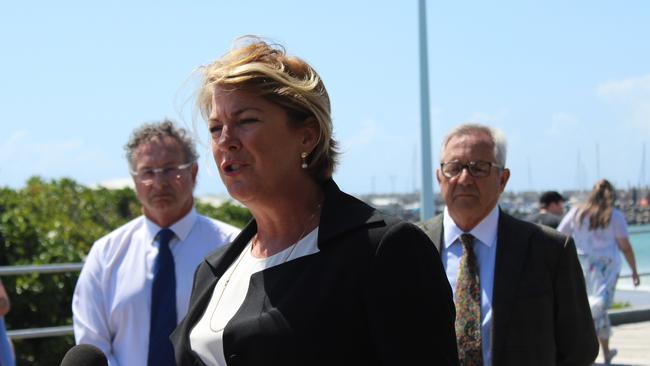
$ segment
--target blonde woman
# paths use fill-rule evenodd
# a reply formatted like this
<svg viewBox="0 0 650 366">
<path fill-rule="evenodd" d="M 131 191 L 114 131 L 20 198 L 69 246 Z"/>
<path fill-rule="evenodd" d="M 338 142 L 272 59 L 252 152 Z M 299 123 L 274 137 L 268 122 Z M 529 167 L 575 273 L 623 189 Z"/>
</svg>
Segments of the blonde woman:
<svg viewBox="0 0 650 366">
<path fill-rule="evenodd" d="M 624 214 L 614 207 L 615 197 L 615 189 L 609 181 L 602 179 L 596 183 L 586 202 L 571 209 L 563 219 L 558 227 L 559 231 L 573 236 L 584 273 L 589 299 L 597 333 L 603 352 L 606 364 L 610 363 L 617 351 L 609 348 L 609 339 L 612 335 L 607 310 L 612 305 L 616 284 L 621 268 L 620 250 L 623 254 L 632 271 L 632 277 L 635 287 L 641 283 L 637 271 L 634 252 L 628 238 L 627 223 Z"/>
<path fill-rule="evenodd" d="M 245 38 L 224 56 L 205 68 L 198 103 L 210 131 L 212 152 L 222 180 L 231 196 L 250 209 L 254 219 L 230 245 L 213 253 L 197 269 L 188 315 L 172 335 L 178 365 L 391 365 L 406 364 L 457 365 L 453 302 L 450 289 L 438 254 L 426 235 L 414 225 L 385 215 L 339 189 L 331 177 L 337 161 L 336 142 L 333 137 L 328 93 L 318 74 L 303 60 L 286 54 L 283 48 L 256 38 Z"/>
</svg>

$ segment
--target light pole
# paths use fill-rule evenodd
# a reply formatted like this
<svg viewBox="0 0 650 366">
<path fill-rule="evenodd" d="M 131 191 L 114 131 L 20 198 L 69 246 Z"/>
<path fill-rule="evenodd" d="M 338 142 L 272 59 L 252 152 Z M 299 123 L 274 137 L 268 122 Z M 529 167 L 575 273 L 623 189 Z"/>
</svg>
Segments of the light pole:
<svg viewBox="0 0 650 366">
<path fill-rule="evenodd" d="M 419 0 L 419 43 L 420 65 L 420 88 L 421 120 L 421 143 L 422 179 L 420 211 L 420 219 L 423 221 L 432 217 L 435 213 L 434 207 L 432 173 L 431 139 L 429 97 L 428 72 L 427 40 L 426 11 L 425 0 Z"/>
</svg>

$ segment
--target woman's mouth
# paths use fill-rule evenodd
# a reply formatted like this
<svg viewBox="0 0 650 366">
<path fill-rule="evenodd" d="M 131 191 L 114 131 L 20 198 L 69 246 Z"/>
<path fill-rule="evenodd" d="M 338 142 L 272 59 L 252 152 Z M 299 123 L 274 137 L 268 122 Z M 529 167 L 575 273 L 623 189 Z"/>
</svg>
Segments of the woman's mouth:
<svg viewBox="0 0 650 366">
<path fill-rule="evenodd" d="M 246 166 L 245 165 L 240 163 L 226 163 L 222 164 L 222 170 L 227 174 L 232 174 L 237 173 L 242 169 Z"/>
<path fill-rule="evenodd" d="M 238 164 L 233 164 L 231 165 L 227 165 L 225 171 L 228 172 L 232 172 L 237 171 L 240 167 L 240 165 Z"/>
</svg>

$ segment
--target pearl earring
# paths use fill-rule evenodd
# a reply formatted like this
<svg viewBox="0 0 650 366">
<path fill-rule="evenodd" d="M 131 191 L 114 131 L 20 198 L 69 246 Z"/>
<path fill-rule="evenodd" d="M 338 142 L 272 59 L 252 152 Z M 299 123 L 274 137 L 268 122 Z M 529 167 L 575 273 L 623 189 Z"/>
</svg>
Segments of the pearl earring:
<svg viewBox="0 0 650 366">
<path fill-rule="evenodd" d="M 302 162 L 301 167 L 303 169 L 307 169 L 308 167 L 308 163 L 307 165 L 306 159 L 308 155 L 306 152 L 302 152 L 301 155 Z"/>
</svg>

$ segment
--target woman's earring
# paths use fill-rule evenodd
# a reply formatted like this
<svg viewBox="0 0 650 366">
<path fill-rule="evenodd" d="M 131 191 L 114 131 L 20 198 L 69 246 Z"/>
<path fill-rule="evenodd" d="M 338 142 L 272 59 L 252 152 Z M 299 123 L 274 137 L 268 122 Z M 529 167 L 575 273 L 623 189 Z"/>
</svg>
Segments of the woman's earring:
<svg viewBox="0 0 650 366">
<path fill-rule="evenodd" d="M 308 155 L 306 152 L 302 152 L 301 155 L 302 162 L 301 167 L 303 169 L 307 169 L 308 167 L 308 163 L 307 165 L 306 159 Z"/>
</svg>

